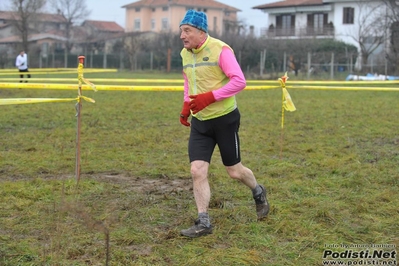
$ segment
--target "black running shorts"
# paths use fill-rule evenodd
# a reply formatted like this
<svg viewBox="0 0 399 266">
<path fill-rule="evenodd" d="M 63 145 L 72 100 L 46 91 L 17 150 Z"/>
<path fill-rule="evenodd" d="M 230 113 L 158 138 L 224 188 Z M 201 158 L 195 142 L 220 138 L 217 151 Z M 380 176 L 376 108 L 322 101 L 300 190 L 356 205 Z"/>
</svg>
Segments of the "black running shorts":
<svg viewBox="0 0 399 266">
<path fill-rule="evenodd" d="M 240 114 L 237 108 L 235 110 L 223 116 L 209 120 L 201 121 L 194 117 L 191 119 L 191 128 L 188 149 L 190 162 L 197 160 L 201 160 L 210 163 L 215 146 L 218 145 L 223 163 L 226 166 L 233 166 L 241 161 L 240 153 L 239 138 L 238 134 L 240 123 Z"/>
</svg>

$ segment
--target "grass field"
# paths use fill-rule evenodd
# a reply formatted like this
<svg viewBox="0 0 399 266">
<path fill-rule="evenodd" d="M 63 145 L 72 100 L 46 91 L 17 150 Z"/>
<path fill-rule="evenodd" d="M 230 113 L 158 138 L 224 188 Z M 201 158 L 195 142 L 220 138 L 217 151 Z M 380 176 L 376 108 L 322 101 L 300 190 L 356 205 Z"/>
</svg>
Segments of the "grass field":
<svg viewBox="0 0 399 266">
<path fill-rule="evenodd" d="M 280 159 L 281 90 L 245 90 L 236 97 L 242 117 L 240 135 L 243 163 L 253 170 L 259 182 L 268 188 L 271 212 L 267 220 L 258 223 L 250 191 L 244 186 L 228 178 L 216 148 L 210 170 L 210 180 L 212 192 L 210 215 L 215 228 L 213 234 L 199 239 L 188 239 L 180 236 L 179 231 L 191 225 L 196 216 L 187 155 L 187 144 L 189 129 L 180 125 L 178 118 L 182 101 L 182 92 L 85 91 L 84 95 L 96 100 L 95 104 L 84 102 L 82 114 L 82 174 L 78 187 L 75 178 L 75 155 L 76 121 L 74 103 L 50 103 L 1 106 L 0 119 L 0 265 L 215 265 L 323 265 L 323 255 L 326 250 L 341 252 L 349 250 L 340 245 L 364 245 L 352 251 L 377 250 L 371 244 L 385 245 L 383 251 L 399 251 L 399 175 L 398 92 L 313 90 L 290 89 L 297 111 L 285 114 L 283 153 Z M 0 89 L 0 98 L 76 98 L 77 91 L 59 90 Z M 166 76 L 152 73 L 148 75 L 120 74 L 92 74 L 85 77 L 136 78 L 181 78 L 180 74 Z M 397 257 L 380 260 L 393 262 Z"/>
</svg>

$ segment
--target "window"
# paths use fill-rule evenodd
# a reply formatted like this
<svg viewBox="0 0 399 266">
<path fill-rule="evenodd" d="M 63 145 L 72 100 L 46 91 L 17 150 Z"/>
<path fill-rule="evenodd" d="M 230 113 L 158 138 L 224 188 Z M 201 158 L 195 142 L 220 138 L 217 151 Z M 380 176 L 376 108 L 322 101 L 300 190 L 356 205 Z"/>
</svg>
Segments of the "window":
<svg viewBox="0 0 399 266">
<path fill-rule="evenodd" d="M 156 8 L 152 8 L 152 12 L 155 12 L 156 10 Z"/>
<path fill-rule="evenodd" d="M 343 24 L 354 24 L 354 8 L 348 7 L 344 7 L 343 10 Z"/>
<path fill-rule="evenodd" d="M 324 14 L 314 14 L 313 18 L 314 22 L 314 28 L 315 30 L 320 29 L 322 29 L 324 24 Z"/>
<path fill-rule="evenodd" d="M 217 17 L 214 17 L 213 20 L 213 29 L 216 33 L 217 31 Z"/>
<path fill-rule="evenodd" d="M 282 28 L 285 29 L 290 29 L 291 25 L 291 21 L 292 17 L 290 16 L 282 16 Z"/>
<path fill-rule="evenodd" d="M 141 22 L 140 24 L 140 19 L 135 19 L 134 24 L 134 30 L 139 31 L 140 31 L 141 25 L 140 26 Z"/>
<path fill-rule="evenodd" d="M 151 19 L 151 30 L 155 30 L 155 19 Z"/>
<path fill-rule="evenodd" d="M 59 50 L 63 49 L 63 43 L 55 43 L 55 49 Z M 54 47 L 54 44 L 53 45 Z"/>
<path fill-rule="evenodd" d="M 315 35 L 313 34 L 319 35 L 323 35 L 328 27 L 327 23 L 328 19 L 328 14 L 318 13 L 314 14 L 308 14 L 307 19 L 307 34 L 310 35 Z"/>
<path fill-rule="evenodd" d="M 47 56 L 49 49 L 49 43 L 47 42 L 43 43 L 42 42 L 41 49 L 42 54 L 45 58 Z"/>
<path fill-rule="evenodd" d="M 162 11 L 168 11 L 168 7 L 166 6 L 167 7 L 162 7 Z"/>
<path fill-rule="evenodd" d="M 163 18 L 162 21 L 162 30 L 167 30 L 169 27 L 168 19 L 167 18 Z"/>
<path fill-rule="evenodd" d="M 135 8 L 135 12 L 140 12 L 140 8 Z"/>
<path fill-rule="evenodd" d="M 277 28 L 276 35 L 279 36 L 291 36 L 295 35 L 295 15 L 281 15 L 276 17 L 276 30 Z"/>
</svg>

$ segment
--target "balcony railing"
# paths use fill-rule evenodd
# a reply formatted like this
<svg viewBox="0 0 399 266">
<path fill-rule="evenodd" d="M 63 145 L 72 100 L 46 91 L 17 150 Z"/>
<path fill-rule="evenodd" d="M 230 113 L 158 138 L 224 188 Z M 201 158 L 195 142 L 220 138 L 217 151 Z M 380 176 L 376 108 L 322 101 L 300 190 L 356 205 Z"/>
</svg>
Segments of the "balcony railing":
<svg viewBox="0 0 399 266">
<path fill-rule="evenodd" d="M 260 33 L 262 37 L 275 38 L 280 38 L 285 37 L 287 38 L 294 37 L 298 38 L 303 37 L 311 37 L 330 38 L 334 37 L 334 28 L 329 26 L 328 26 L 321 28 L 307 27 L 287 28 L 262 28 Z"/>
</svg>

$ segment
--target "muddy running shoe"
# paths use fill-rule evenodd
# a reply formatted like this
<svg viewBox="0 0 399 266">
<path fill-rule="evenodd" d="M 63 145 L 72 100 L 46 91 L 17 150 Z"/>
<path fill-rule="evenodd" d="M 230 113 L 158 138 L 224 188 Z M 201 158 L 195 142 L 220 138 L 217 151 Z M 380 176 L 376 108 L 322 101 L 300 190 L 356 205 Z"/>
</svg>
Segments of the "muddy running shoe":
<svg viewBox="0 0 399 266">
<path fill-rule="evenodd" d="M 256 209 L 258 220 L 260 220 L 264 218 L 268 215 L 270 208 L 269 204 L 267 200 L 266 193 L 266 189 L 261 185 L 259 186 L 262 188 L 262 192 L 259 196 L 255 197 L 254 198 L 256 205 Z"/>
<path fill-rule="evenodd" d="M 198 218 L 195 222 L 195 225 L 187 229 L 183 230 L 181 230 L 181 235 L 189 237 L 194 238 L 210 234 L 212 233 L 212 227 L 211 225 L 208 227 L 200 223 L 199 219 Z"/>
</svg>

